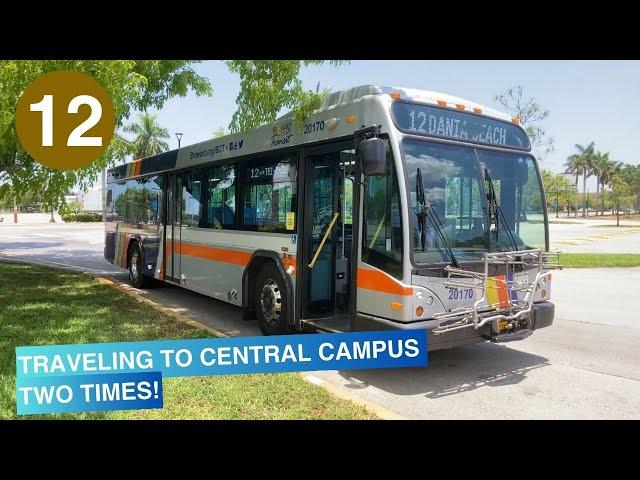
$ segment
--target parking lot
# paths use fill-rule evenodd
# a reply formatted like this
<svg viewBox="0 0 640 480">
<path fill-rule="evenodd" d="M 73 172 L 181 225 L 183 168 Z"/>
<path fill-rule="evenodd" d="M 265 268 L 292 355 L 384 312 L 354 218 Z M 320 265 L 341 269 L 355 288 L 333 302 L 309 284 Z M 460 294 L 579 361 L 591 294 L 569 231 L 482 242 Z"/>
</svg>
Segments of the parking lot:
<svg viewBox="0 0 640 480">
<path fill-rule="evenodd" d="M 637 296 L 640 282 L 640 267 L 599 269 L 569 269 L 554 273 L 552 300 L 558 305 L 553 326 L 536 332 L 526 340 L 502 345 L 486 343 L 430 353 L 429 367 L 418 369 L 391 369 L 316 373 L 333 384 L 409 418 L 461 419 L 466 418 L 565 418 L 569 419 L 640 418 L 640 316 L 631 301 Z M 0 257 L 89 271 L 124 281 L 127 273 L 103 260 L 103 224 L 33 224 L 15 225 L 6 222 L 0 223 Z M 239 308 L 171 286 L 144 291 L 147 296 L 201 322 L 232 335 L 259 335 L 255 322 L 243 322 Z M 585 252 L 640 253 L 640 228 L 612 229 L 594 226 L 599 222 L 567 219 L 573 223 L 550 224 L 552 245 L 565 251 Z"/>
</svg>

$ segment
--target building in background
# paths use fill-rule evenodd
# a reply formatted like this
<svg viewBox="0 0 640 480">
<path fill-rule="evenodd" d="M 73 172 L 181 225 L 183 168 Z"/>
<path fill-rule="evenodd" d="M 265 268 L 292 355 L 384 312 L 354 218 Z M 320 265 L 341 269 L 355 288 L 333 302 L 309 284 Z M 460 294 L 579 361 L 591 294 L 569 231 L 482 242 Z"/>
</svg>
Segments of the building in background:
<svg viewBox="0 0 640 480">
<path fill-rule="evenodd" d="M 79 190 L 70 194 L 65 196 L 65 202 L 68 204 L 72 202 L 77 202 L 82 212 L 102 212 L 102 187 L 91 187 L 85 192 Z"/>
</svg>

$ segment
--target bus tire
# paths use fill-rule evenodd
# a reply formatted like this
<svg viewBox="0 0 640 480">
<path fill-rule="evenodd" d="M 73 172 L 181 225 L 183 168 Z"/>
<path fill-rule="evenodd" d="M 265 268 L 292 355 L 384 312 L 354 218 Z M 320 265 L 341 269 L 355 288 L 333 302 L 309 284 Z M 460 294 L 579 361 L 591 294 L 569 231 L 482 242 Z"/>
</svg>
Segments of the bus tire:
<svg viewBox="0 0 640 480">
<path fill-rule="evenodd" d="M 254 307 L 259 327 L 264 335 L 278 335 L 290 333 L 292 329 L 288 323 L 286 307 L 287 301 L 285 283 L 275 265 L 269 261 L 263 265 L 256 277 L 254 296 Z"/>
<path fill-rule="evenodd" d="M 128 260 L 129 282 L 136 288 L 140 289 L 150 287 L 152 284 L 153 279 L 146 276 L 142 273 L 143 269 L 143 260 L 139 245 L 135 242 L 129 247 Z"/>
</svg>

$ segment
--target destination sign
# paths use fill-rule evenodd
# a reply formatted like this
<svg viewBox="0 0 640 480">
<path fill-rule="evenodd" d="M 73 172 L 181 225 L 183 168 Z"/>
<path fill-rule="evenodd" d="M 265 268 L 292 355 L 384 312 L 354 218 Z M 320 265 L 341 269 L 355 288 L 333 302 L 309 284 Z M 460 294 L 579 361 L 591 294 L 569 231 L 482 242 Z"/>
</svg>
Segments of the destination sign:
<svg viewBox="0 0 640 480">
<path fill-rule="evenodd" d="M 530 150 L 529 140 L 522 129 L 508 122 L 484 117 L 477 114 L 429 106 L 399 102 L 394 102 L 392 109 L 394 120 L 399 129 L 409 133 L 460 140 L 474 143 L 495 145 L 524 150 Z"/>
</svg>

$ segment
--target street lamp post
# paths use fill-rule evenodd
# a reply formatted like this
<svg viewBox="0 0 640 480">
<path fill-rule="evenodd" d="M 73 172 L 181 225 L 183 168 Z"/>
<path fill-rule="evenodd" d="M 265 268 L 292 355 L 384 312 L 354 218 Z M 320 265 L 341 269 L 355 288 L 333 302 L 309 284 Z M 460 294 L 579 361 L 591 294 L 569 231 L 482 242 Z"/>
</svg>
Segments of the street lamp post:
<svg viewBox="0 0 640 480">
<path fill-rule="evenodd" d="M 183 133 L 177 132 L 175 135 L 177 139 L 178 143 L 178 148 L 180 148 L 181 143 L 181 139 L 183 135 Z"/>
<path fill-rule="evenodd" d="M 560 217 L 559 216 L 559 185 L 556 184 L 556 218 Z"/>
</svg>

